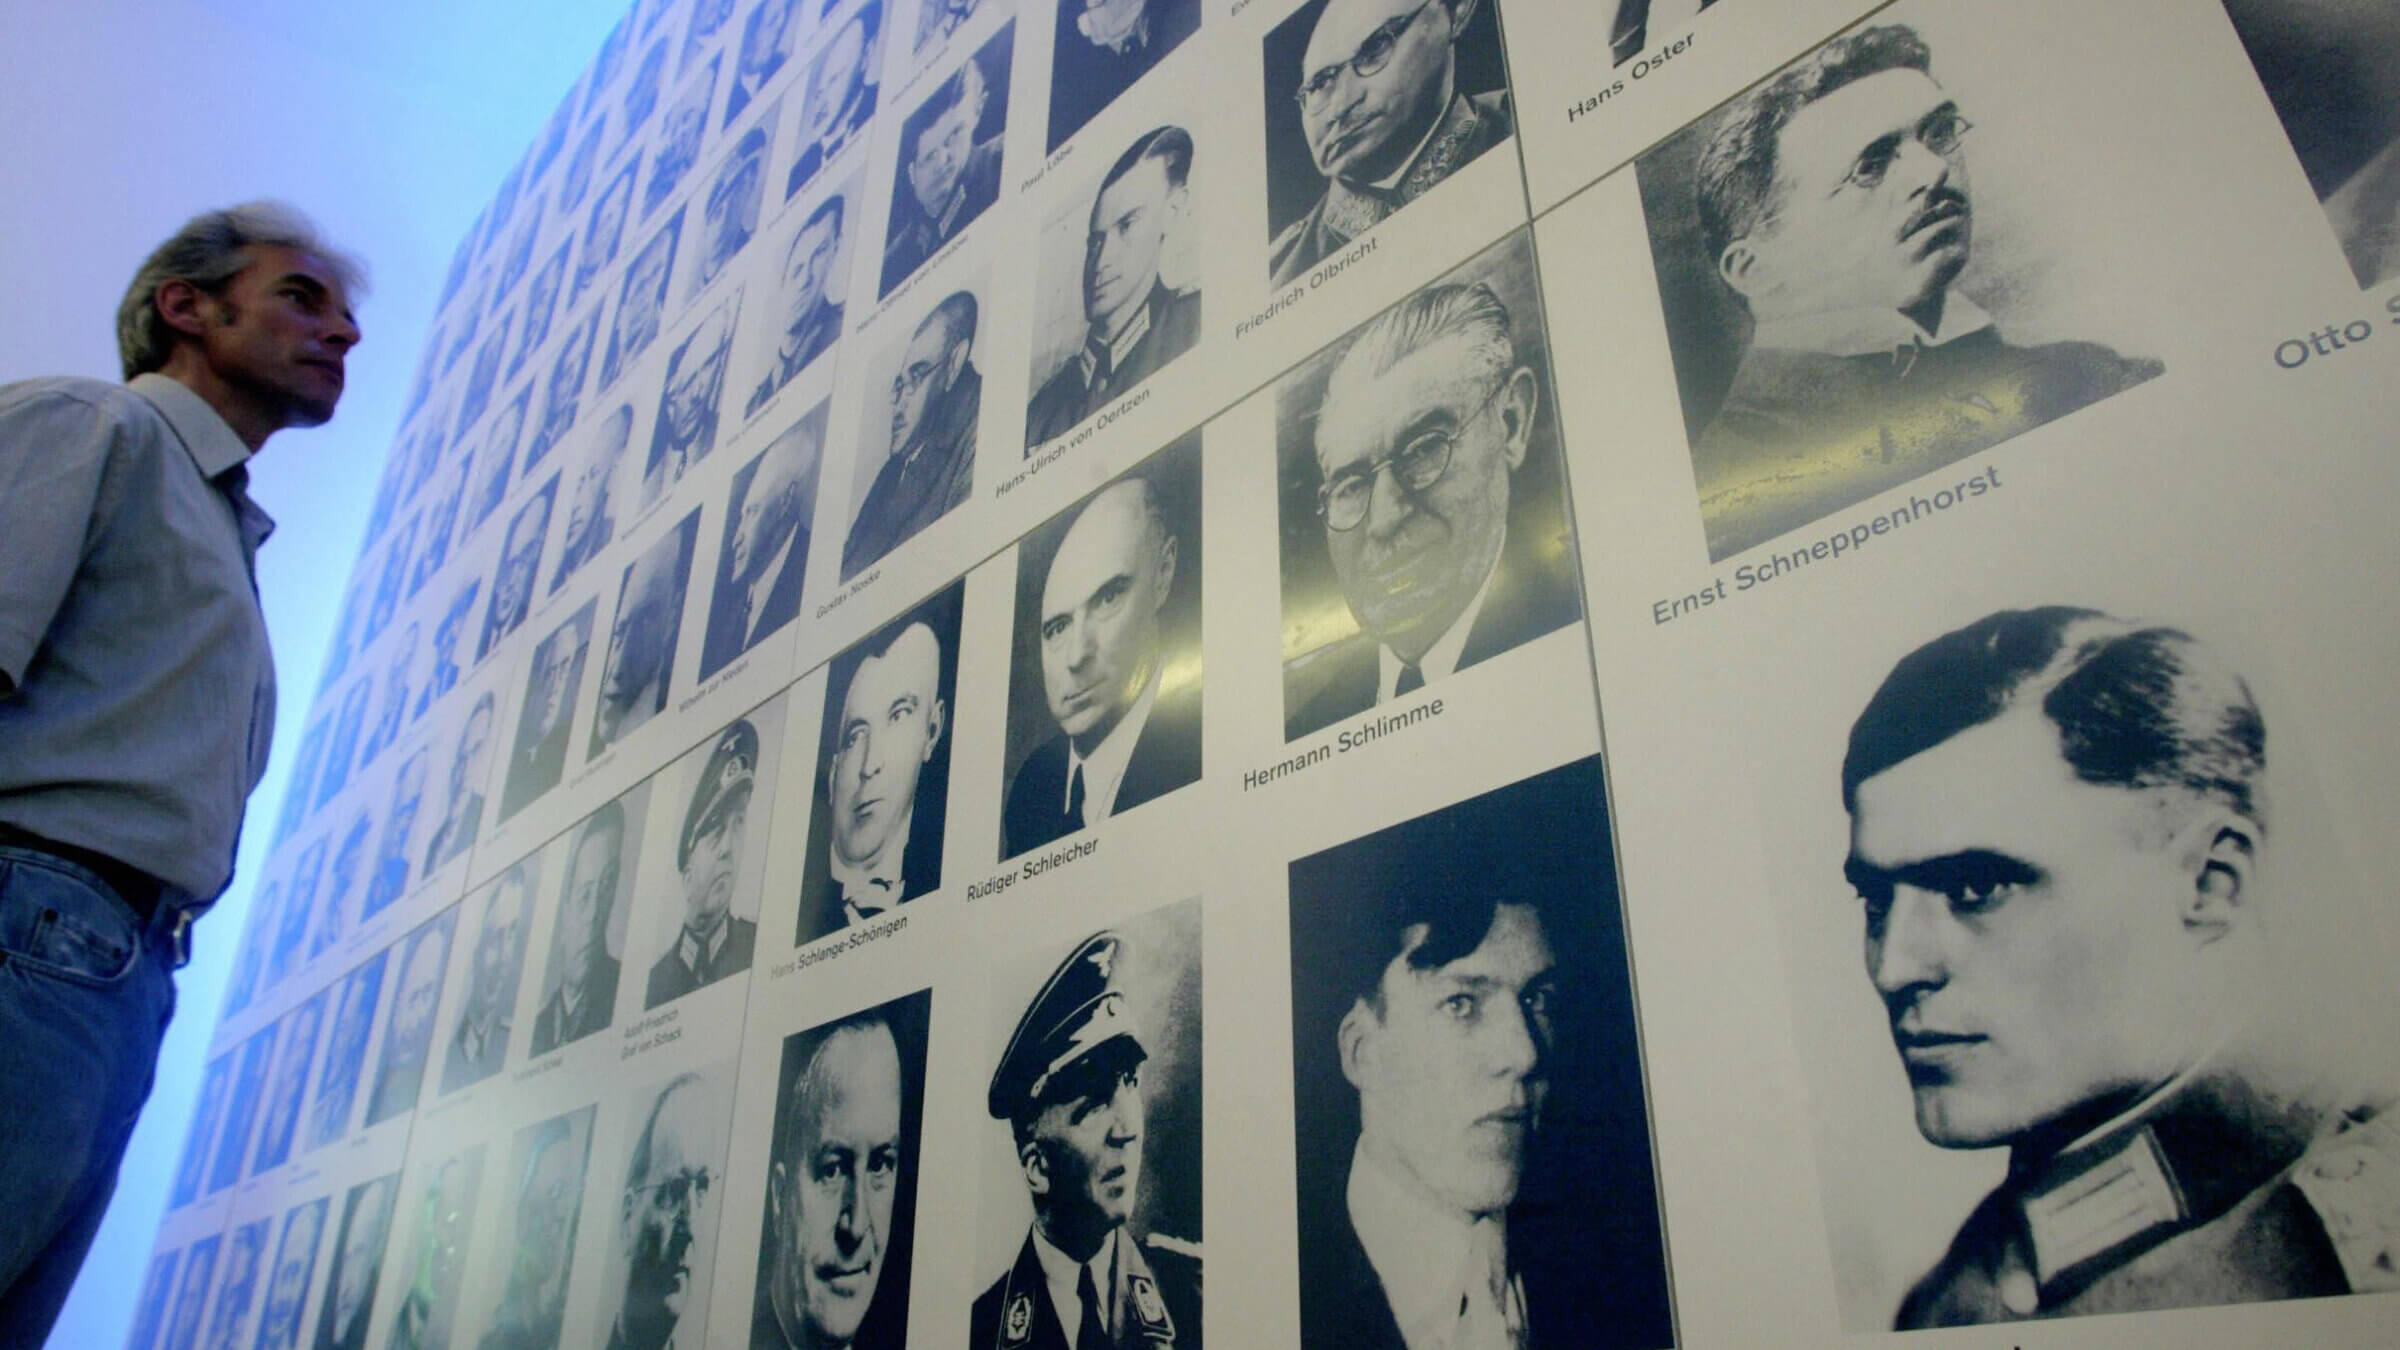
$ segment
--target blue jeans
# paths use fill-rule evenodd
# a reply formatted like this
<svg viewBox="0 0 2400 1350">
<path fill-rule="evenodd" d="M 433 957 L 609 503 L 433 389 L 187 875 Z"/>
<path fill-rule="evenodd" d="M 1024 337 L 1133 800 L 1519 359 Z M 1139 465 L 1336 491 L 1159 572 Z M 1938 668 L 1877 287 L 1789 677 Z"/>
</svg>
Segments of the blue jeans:
<svg viewBox="0 0 2400 1350">
<path fill-rule="evenodd" d="M 148 925 L 100 876 L 75 863 L 29 849 L 0 844 L 0 1350 L 40 1347 L 65 1300 L 106 1209 L 130 1133 L 150 1090 L 160 1041 L 175 1004 L 170 910 Z"/>
</svg>

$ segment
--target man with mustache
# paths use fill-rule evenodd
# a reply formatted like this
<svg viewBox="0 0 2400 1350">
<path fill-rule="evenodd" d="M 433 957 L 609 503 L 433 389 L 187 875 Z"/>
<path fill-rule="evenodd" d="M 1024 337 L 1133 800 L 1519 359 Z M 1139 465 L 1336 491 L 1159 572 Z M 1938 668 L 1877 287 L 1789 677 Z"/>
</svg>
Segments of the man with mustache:
<svg viewBox="0 0 2400 1350">
<path fill-rule="evenodd" d="M 1702 245 L 1718 277 L 1748 313 L 1754 329 L 1721 405 L 1690 450 L 1712 557 L 1722 558 L 2151 378 L 2164 367 L 2082 341 L 2021 348 L 2005 341 L 1984 309 L 1952 288 L 1969 262 L 1974 226 L 1966 151 L 1971 123 L 1930 72 L 1932 53 L 1912 28 L 1882 24 L 1840 36 L 1735 101 L 1709 130 L 1694 176 Z"/>
<path fill-rule="evenodd" d="M 1513 134 L 1513 114 L 1505 88 L 1471 94 L 1460 86 L 1458 49 L 1481 0 L 1330 0 L 1318 14 L 1306 42 L 1298 85 L 1287 93 L 1297 101 L 1305 146 L 1326 187 L 1312 208 L 1277 232 L 1270 251 L 1270 273 L 1277 288 L 1288 284 Z"/>
<path fill-rule="evenodd" d="M 845 582 L 966 500 L 971 491 L 980 408 L 981 375 L 972 362 L 980 306 L 973 294 L 961 290 L 944 298 L 915 329 L 892 381 L 888 455 L 869 487 L 844 545 L 840 576 Z"/>
<path fill-rule="evenodd" d="M 2396 1289 L 2382 1182 L 2400 1163 L 2400 1140 L 2369 1068 L 2366 1092 L 2324 1047 L 2335 996 L 2314 985 L 2305 905 L 2334 897 L 2275 893 L 2264 718 L 2242 677 L 2185 632 L 2064 606 L 1995 613 L 1925 644 L 1895 665 L 1851 728 L 1839 783 L 1851 828 L 1844 874 L 1861 902 L 1865 972 L 1883 1005 L 1922 1136 L 1943 1149 L 2008 1148 L 2006 1177 L 1970 1214 L 1940 1261 L 1906 1296 L 1895 1321 L 1905 1329 Z"/>
<path fill-rule="evenodd" d="M 1574 621 L 1580 608 L 1572 579 L 1540 543 L 1541 528 L 1525 514 L 1514 485 L 1533 448 L 1543 389 L 1534 367 L 1521 361 L 1511 313 L 1488 285 L 1443 282 L 1419 291 L 1359 330 L 1332 365 L 1305 452 L 1320 481 L 1315 500 L 1324 544 L 1356 635 L 1302 657 L 1287 666 L 1287 736 L 1303 736 L 1376 706 L 1414 696 L 1422 687 Z"/>
<path fill-rule="evenodd" d="M 717 1156 L 726 1135 L 714 1089 L 695 1074 L 685 1073 L 669 1083 L 654 1102 L 629 1160 L 617 1237 L 627 1263 L 626 1286 L 606 1343 L 607 1350 L 663 1350 L 674 1345 L 686 1313 L 696 1306 L 705 1312 L 709 1271 L 705 1262 L 714 1228 L 707 1216 L 718 1173 Z"/>
<path fill-rule="evenodd" d="M 898 1350 L 906 1318 L 882 1317 L 879 1331 L 866 1325 L 889 1260 L 896 1198 L 902 1181 L 903 1075 L 897 1040 L 881 1007 L 792 1038 L 807 1041 L 782 1091 L 767 1196 L 766 1239 L 753 1314 L 750 1350 Z"/>
<path fill-rule="evenodd" d="M 987 1111 L 1009 1124 L 1034 1219 L 1014 1263 L 975 1301 L 970 1316 L 970 1350 L 1104 1350 L 1201 1345 L 1201 1259 L 1188 1245 L 1135 1236 L 1128 1228 L 1139 1199 L 1147 1113 L 1140 1067 L 1148 1056 L 1118 980 L 1120 967 L 1131 958 L 1121 937 L 1105 932 L 1083 941 L 1051 976 L 1018 1022 L 987 1089 Z"/>
<path fill-rule="evenodd" d="M 730 913 L 746 836 L 746 821 L 758 762 L 759 738 L 749 721 L 737 720 L 718 735 L 701 769 L 680 831 L 677 848 L 677 867 L 684 894 L 684 917 L 670 947 L 651 966 L 647 979 L 645 1010 L 653 1009 L 724 978 L 750 969 L 755 941 L 755 923 Z"/>
<path fill-rule="evenodd" d="M 1160 274 L 1161 259 L 1184 218 L 1193 145 L 1189 132 L 1168 125 L 1145 134 L 1124 152 L 1105 175 L 1090 214 L 1080 278 L 1085 335 L 1034 393 L 1027 412 L 1027 450 L 1065 433 L 1148 378 L 1196 344 L 1202 327 L 1199 291 L 1167 287 Z"/>
</svg>

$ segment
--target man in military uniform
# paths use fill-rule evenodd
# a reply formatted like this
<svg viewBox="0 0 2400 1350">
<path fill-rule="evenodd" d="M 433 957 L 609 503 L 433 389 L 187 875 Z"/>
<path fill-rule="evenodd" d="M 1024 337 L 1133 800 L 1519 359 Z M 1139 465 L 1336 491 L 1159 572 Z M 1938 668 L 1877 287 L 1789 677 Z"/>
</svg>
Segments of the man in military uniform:
<svg viewBox="0 0 2400 1350">
<path fill-rule="evenodd" d="M 1104 177 L 1091 212 L 1080 278 L 1082 309 L 1087 325 L 1083 339 L 1036 390 L 1028 409 L 1026 449 L 1062 435 L 1190 349 L 1201 334 L 1200 292 L 1168 287 L 1159 274 L 1165 248 L 1184 217 L 1193 146 L 1189 132 L 1167 125 L 1143 135 L 1121 155 Z"/>
<path fill-rule="evenodd" d="M 746 831 L 746 821 L 759 754 L 758 734 L 748 721 L 738 719 L 718 735 L 699 776 L 678 839 L 677 866 L 684 890 L 685 916 L 672 945 L 654 962 L 648 974 L 645 1009 L 653 1009 L 725 977 L 750 969 L 755 941 L 755 924 L 730 913 Z"/>
<path fill-rule="evenodd" d="M 1652 33 L 1671 37 L 1717 0 L 1619 0 L 1610 30 L 1612 64 L 1622 66 L 1650 48 Z"/>
<path fill-rule="evenodd" d="M 1513 116 L 1505 89 L 1470 95 L 1459 87 L 1456 45 L 1466 34 L 1480 0 L 1330 0 L 1317 18 L 1305 48 L 1300 86 L 1294 92 L 1310 156 L 1326 183 L 1323 193 L 1307 213 L 1282 229 L 1273 240 L 1269 264 L 1275 286 L 1290 283 L 1513 133 Z"/>
<path fill-rule="evenodd" d="M 1126 951 L 1122 938 L 1103 932 L 1083 942 L 1050 977 L 1020 1020 L 995 1070 L 986 1099 L 990 1116 L 1009 1123 L 1035 1214 L 1015 1262 L 973 1303 L 970 1350 L 1101 1350 L 1105 1347 L 1198 1347 L 1201 1343 L 1201 1265 L 1196 1249 L 1171 1239 L 1137 1237 L 1126 1228 L 1138 1201 L 1146 1109 L 1140 1070 L 1147 1055 L 1116 977 Z"/>
<path fill-rule="evenodd" d="M 1997 612 L 1903 657 L 1853 724 L 1840 780 L 1852 827 L 1845 875 L 1863 903 L 1865 970 L 1885 1007 L 1922 1136 L 1944 1149 L 2009 1148 L 2009 1171 L 1897 1311 L 1902 1329 L 2397 1289 L 2386 1176 L 2400 1163 L 2400 1134 L 2372 1096 L 2330 1094 L 2320 1032 L 2328 998 L 2303 969 L 2308 895 L 2277 895 L 2269 866 L 2264 719 L 2240 676 L 2186 634 L 2075 608 Z"/>
</svg>

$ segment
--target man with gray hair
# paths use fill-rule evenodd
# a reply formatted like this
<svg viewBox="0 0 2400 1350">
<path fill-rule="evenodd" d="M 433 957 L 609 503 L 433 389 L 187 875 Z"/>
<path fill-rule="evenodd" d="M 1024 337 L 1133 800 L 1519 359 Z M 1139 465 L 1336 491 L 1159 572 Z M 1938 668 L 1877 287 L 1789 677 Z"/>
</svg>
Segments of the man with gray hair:
<svg viewBox="0 0 2400 1350">
<path fill-rule="evenodd" d="M 289 206 L 262 202 L 197 215 L 140 265 L 118 309 L 122 384 L 55 376 L 0 386 L 0 684 L 0 934 L 0 953 L 18 975 L 0 997 L 0 1117 L 11 1122 L 0 1158 L 0 1210 L 11 1217 L 0 1247 L 0 1343 L 36 1344 L 46 1336 L 100 1222 L 174 1002 L 171 973 L 187 957 L 189 924 L 228 884 L 245 800 L 266 767 L 275 679 L 251 568 L 272 523 L 247 494 L 248 461 L 277 430 L 327 422 L 343 393 L 345 356 L 361 337 L 349 307 L 363 272 Z"/>
</svg>

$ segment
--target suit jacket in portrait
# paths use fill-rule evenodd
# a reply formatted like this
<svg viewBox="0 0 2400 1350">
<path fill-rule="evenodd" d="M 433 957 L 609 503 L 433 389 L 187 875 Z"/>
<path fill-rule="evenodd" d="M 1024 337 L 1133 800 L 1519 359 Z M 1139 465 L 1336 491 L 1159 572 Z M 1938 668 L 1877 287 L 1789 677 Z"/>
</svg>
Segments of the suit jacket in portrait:
<svg viewBox="0 0 2400 1350">
<path fill-rule="evenodd" d="M 429 842 L 420 876 L 429 876 L 436 868 L 462 854 L 476 842 L 484 801 L 482 792 L 469 793 L 458 811 L 439 825 Z"/>
<path fill-rule="evenodd" d="M 743 416 L 747 418 L 755 415 L 797 374 L 832 345 L 839 336 L 843 317 L 843 306 L 820 297 L 801 318 L 790 326 L 773 365 L 746 401 Z"/>
<path fill-rule="evenodd" d="M 910 833 L 901 861 L 899 894 L 888 903 L 903 904 L 940 889 L 946 805 L 943 794 L 927 776 L 921 776 L 911 817 Z M 813 839 L 802 873 L 800 911 L 795 932 L 795 944 L 804 944 L 843 929 L 848 922 L 839 885 L 832 878 L 830 863 L 831 839 Z M 828 808 L 820 792 L 813 807 L 821 816 Z"/>
<path fill-rule="evenodd" d="M 797 616 L 811 535 L 805 527 L 795 531 L 783 563 L 754 613 L 747 602 L 747 588 L 733 582 L 720 588 L 712 601 L 698 677 L 704 681 L 748 650 L 755 642 L 776 631 Z"/>
<path fill-rule="evenodd" d="M 602 952 L 594 952 L 592 969 L 586 975 L 582 997 L 571 1018 L 564 1008 L 563 985 L 543 1002 L 534 1022 L 529 1054 L 535 1058 L 607 1027 L 611 1024 L 622 962 Z"/>
<path fill-rule="evenodd" d="M 2219 1093 L 2205 1079 L 2167 1104 L 2063 1158 L 2012 1162 L 2009 1177 L 1974 1209 L 1941 1261 L 1910 1291 L 1895 1319 L 1902 1329 L 2400 1290 L 2400 1238 L 2390 1221 L 2389 1177 L 2400 1164 L 2400 1125 L 2381 1107 L 2360 1107 L 2313 1131 L 2288 1127 L 2247 1092 Z M 2127 1157 L 2138 1153 L 2157 1166 L 2127 1168 Z M 2077 1183 L 2118 1174 L 2105 1188 Z"/>
<path fill-rule="evenodd" d="M 973 147 L 958 182 L 958 204 L 940 221 L 929 215 L 918 201 L 903 172 L 895 190 L 893 209 L 878 293 L 887 294 L 972 223 L 997 199 L 1003 149 L 998 135 Z"/>
<path fill-rule="evenodd" d="M 1200 776 L 1202 764 L 1202 708 L 1197 692 L 1179 698 L 1158 697 L 1129 759 L 1112 806 L 1112 817 L 1192 783 Z M 1065 809 L 1069 769 L 1069 743 L 1063 732 L 1039 744 L 1018 768 L 1009 785 L 1004 806 L 1003 833 L 1007 857 L 1050 842 L 1072 831 Z"/>
<path fill-rule="evenodd" d="M 1513 521 L 1482 606 L 1470 628 L 1456 667 L 1457 671 L 1502 654 L 1578 619 L 1581 610 L 1573 579 L 1559 562 L 1545 557 L 1533 547 L 1533 532 Z M 1320 667 L 1331 673 L 1297 711 L 1287 715 L 1287 739 L 1299 738 L 1374 707 L 1380 683 L 1380 643 L 1363 631 L 1310 658 L 1306 668 L 1312 681 Z M 1297 668 L 1287 671 L 1287 689 L 1295 688 Z"/>
<path fill-rule="evenodd" d="M 827 163 L 861 138 L 861 134 L 872 120 L 880 86 L 867 83 L 845 113 L 838 114 L 834 123 L 823 137 L 811 141 L 799 154 L 787 176 L 786 193 L 787 200 L 804 188 Z"/>
<path fill-rule="evenodd" d="M 2157 360 L 2125 357 L 2100 344 L 2070 341 L 2025 348 L 2010 344 L 1990 325 L 1936 346 L 1910 346 L 1853 356 L 1755 345 L 1744 355 L 1718 413 L 1691 446 L 1694 472 L 1712 560 L 1727 557 L 2162 374 Z"/>
<path fill-rule="evenodd" d="M 1141 383 L 1196 344 L 1201 330 L 1201 296 L 1197 290 L 1173 290 L 1158 281 L 1146 303 L 1150 327 L 1112 371 L 1097 364 L 1104 345 L 1092 340 L 1071 352 L 1035 393 L 1028 406 L 1026 445 L 1028 450 L 1065 433 Z"/>
<path fill-rule="evenodd" d="M 888 456 L 871 484 L 844 544 L 841 575 L 846 582 L 970 496 L 980 407 L 980 373 L 967 362 L 937 405 L 926 410 L 923 432 L 916 451 Z"/>
<path fill-rule="evenodd" d="M 727 936 L 712 958 L 706 958 L 696 967 L 685 964 L 681 952 L 681 932 L 680 928 L 673 944 L 651 967 L 647 976 L 645 1012 L 734 974 L 750 969 L 755 941 L 755 923 L 729 914 Z"/>
<path fill-rule="evenodd" d="M 510 1010 L 504 1006 L 492 1020 L 479 1045 L 469 1046 L 469 1023 L 463 1015 L 451 1038 L 443 1069 L 440 1091 L 445 1094 L 465 1086 L 482 1081 L 498 1071 L 504 1062 L 512 1029 Z"/>
<path fill-rule="evenodd" d="M 1648 48 L 1648 21 L 1651 9 L 1651 0 L 1620 0 L 1611 31 L 1612 65 L 1623 65 Z M 1717 0 L 1700 0 L 1698 8 L 1703 11 Z"/>
<path fill-rule="evenodd" d="M 1507 91 L 1497 90 L 1471 97 L 1455 95 L 1431 137 L 1394 186 L 1388 189 L 1331 180 L 1312 209 L 1277 233 L 1270 251 L 1271 279 L 1277 287 L 1289 284 L 1477 157 L 1505 141 L 1513 131 L 1513 116 Z"/>
<path fill-rule="evenodd" d="M 499 812 L 504 820 L 557 784 L 562 776 L 572 719 L 565 708 L 560 708 L 554 724 L 540 740 L 513 753 L 505 777 Z"/>
<path fill-rule="evenodd" d="M 1085 6 L 1085 0 L 1072 0 L 1061 7 L 1057 24 L 1046 151 L 1053 151 L 1196 31 L 1199 23 L 1199 0 L 1149 0 L 1141 29 L 1120 50 L 1099 46 L 1084 36 L 1075 22 Z"/>
<path fill-rule="evenodd" d="M 1202 1264 L 1199 1257 L 1138 1240 L 1120 1226 L 1109 1240 L 1116 1244 L 1111 1285 L 1111 1344 L 1099 1350 L 1197 1350 L 1202 1344 Z M 973 1302 L 970 1320 L 970 1350 L 1067 1350 L 1068 1342 L 1029 1232 L 1013 1265 Z"/>
</svg>

